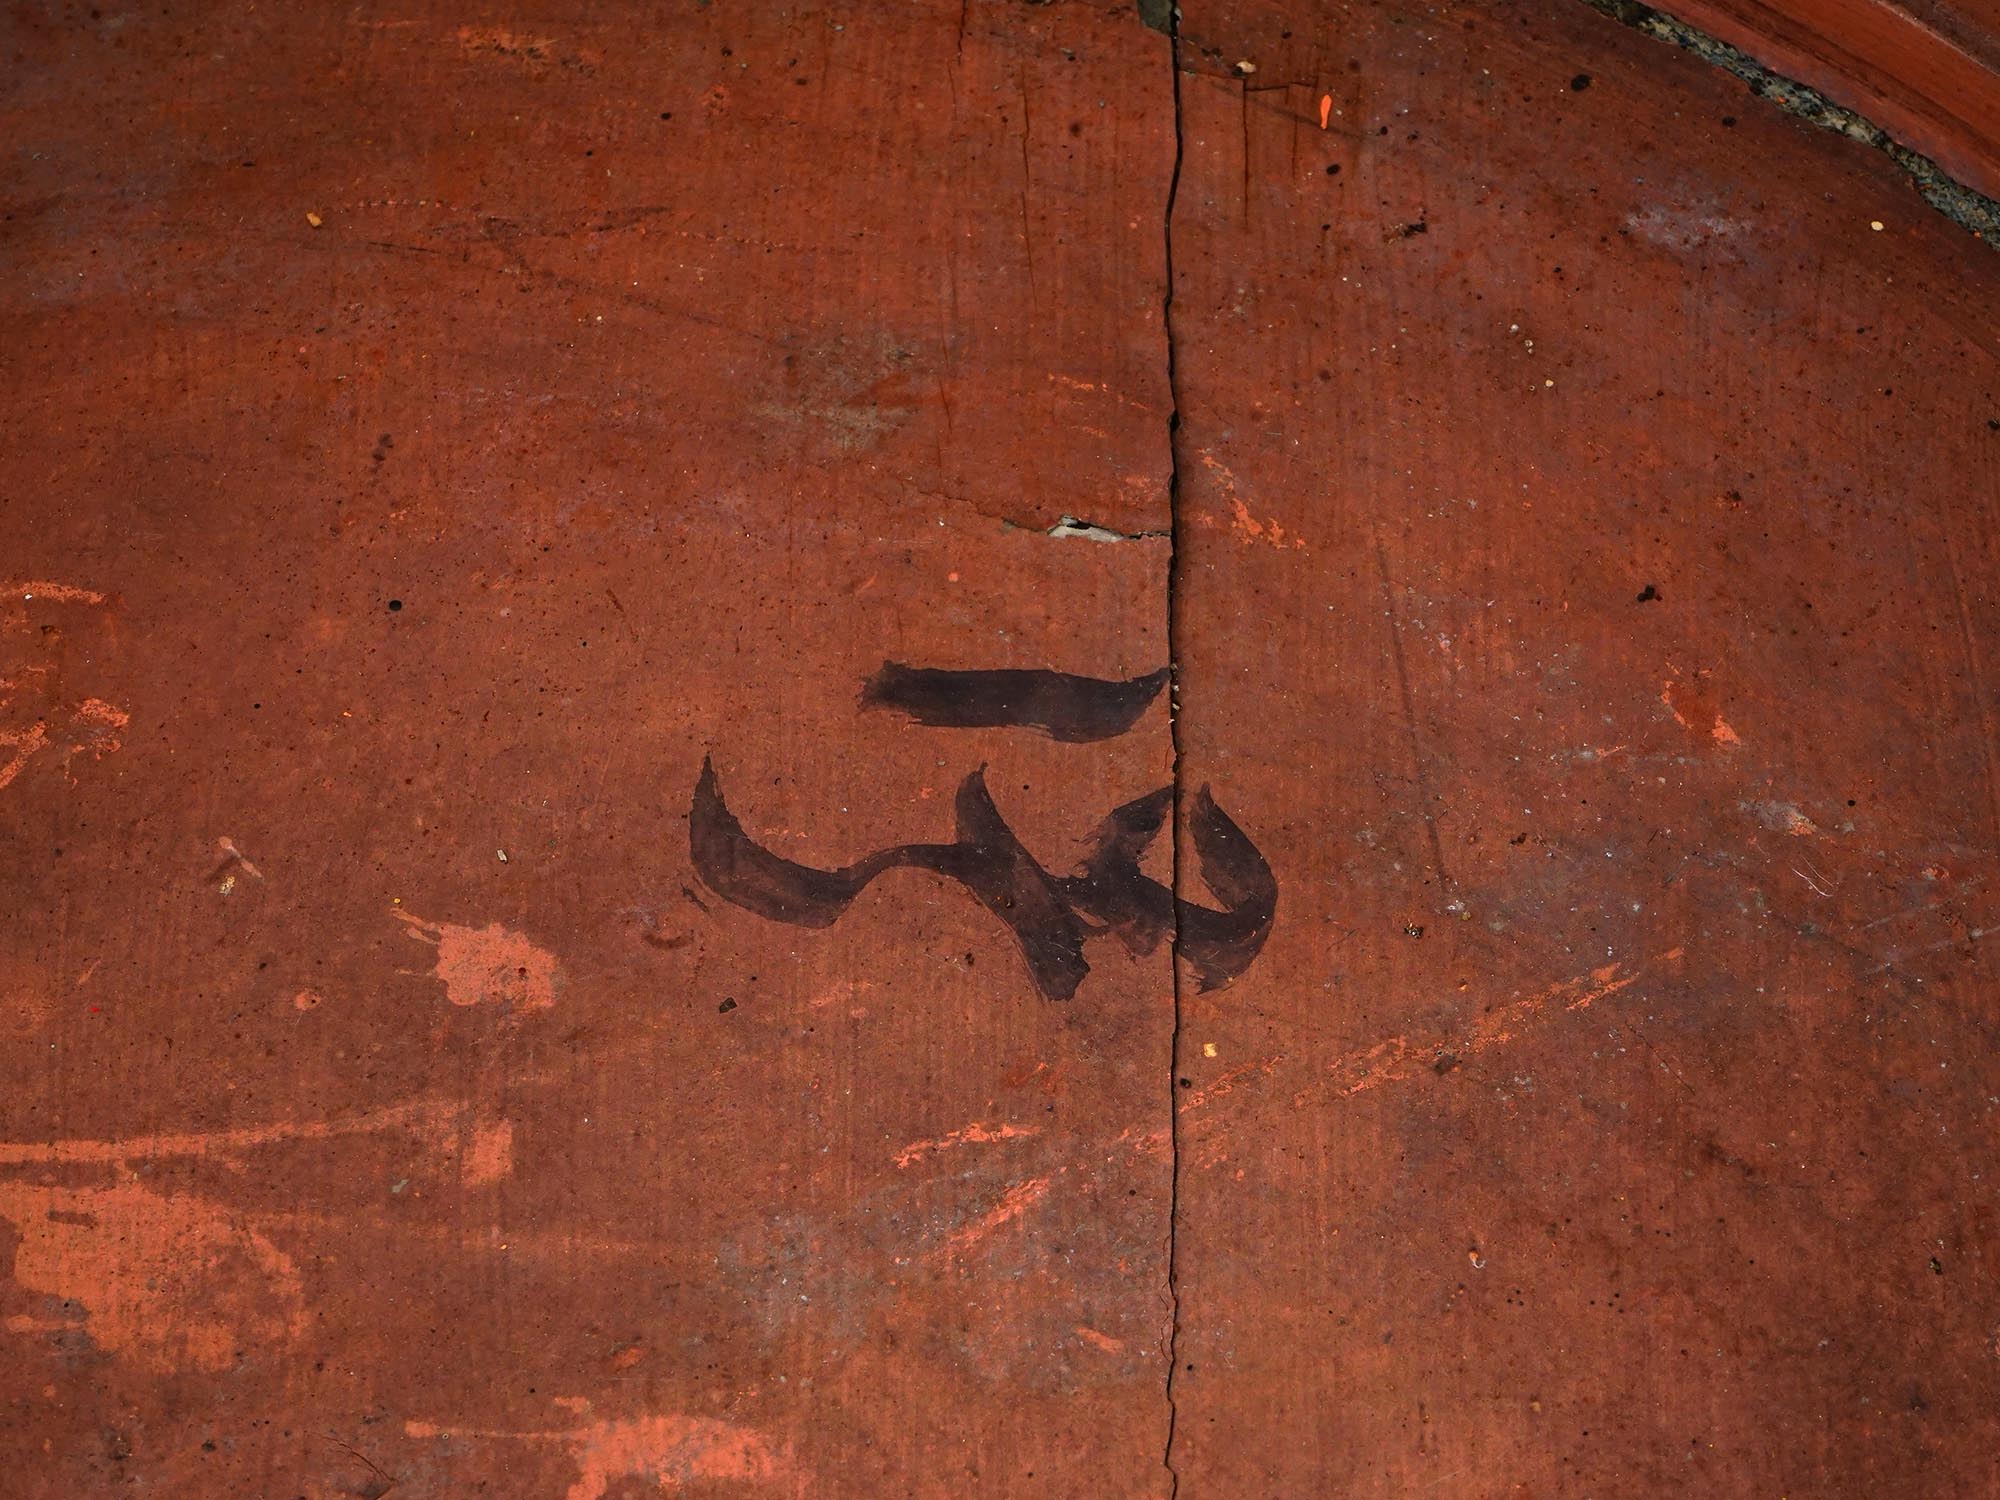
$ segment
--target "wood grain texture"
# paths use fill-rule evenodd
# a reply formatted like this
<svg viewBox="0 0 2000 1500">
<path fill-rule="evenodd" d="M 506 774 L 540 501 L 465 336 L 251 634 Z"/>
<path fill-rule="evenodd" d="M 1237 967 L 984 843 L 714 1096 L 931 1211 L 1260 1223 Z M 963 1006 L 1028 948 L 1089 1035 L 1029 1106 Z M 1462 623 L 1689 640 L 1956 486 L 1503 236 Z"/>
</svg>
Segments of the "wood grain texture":
<svg viewBox="0 0 2000 1500">
<path fill-rule="evenodd" d="M 275 1497 L 1010 1496 L 1030 1471 L 1049 1493 L 1156 1495 L 1165 1436 L 1168 958 L 1093 940 L 1088 997 L 1065 1007 L 1035 995 L 1009 931 L 956 884 L 915 870 L 884 877 L 829 931 L 772 924 L 704 892 L 689 865 L 687 810 L 708 754 L 746 827 L 791 859 L 831 866 L 903 841 L 951 839 L 953 789 L 980 764 L 1007 825 L 1041 859 L 1060 866 L 1114 806 L 1170 776 L 1165 701 L 1112 741 L 1072 746 L 1016 730 L 935 730 L 860 706 L 883 661 L 1140 678 L 1164 665 L 1167 544 L 1046 537 L 1064 514 L 1135 533 L 1168 525 L 1162 218 L 1174 129 L 1166 41 L 1111 5 L 818 7 L 271 8 L 221 3 L 168 13 L 9 11 L 0 503 L 0 867 L 8 922 L 0 939 L 0 1489 L 12 1500 L 140 1494 Z"/>
<path fill-rule="evenodd" d="M 1174 313 L 1181 393 L 1183 768 L 1281 821 L 1260 829 L 1283 893 L 1263 959 L 1227 992 L 1183 996 L 1177 1461 L 1182 1496 L 1974 1495 L 1994 1488 L 1994 1256 L 1995 864 L 2000 837 L 1993 708 L 2000 361 L 1991 252 L 1926 211 L 1881 157 L 1744 99 L 1736 83 L 1576 6 L 1526 1 L 1429 7 L 1190 4 Z"/>
<path fill-rule="evenodd" d="M 777 1496 L 823 1500 L 1986 1494 L 1995 1488 L 1994 1054 L 2000 391 L 1994 260 L 1873 155 L 1568 0 L 1201 0 L 1172 44 L 1111 0 L 947 4 L 273 8 L 219 1 L 173 12 L 8 11 L 0 283 L 0 1494 L 410 1500 Z"/>
</svg>

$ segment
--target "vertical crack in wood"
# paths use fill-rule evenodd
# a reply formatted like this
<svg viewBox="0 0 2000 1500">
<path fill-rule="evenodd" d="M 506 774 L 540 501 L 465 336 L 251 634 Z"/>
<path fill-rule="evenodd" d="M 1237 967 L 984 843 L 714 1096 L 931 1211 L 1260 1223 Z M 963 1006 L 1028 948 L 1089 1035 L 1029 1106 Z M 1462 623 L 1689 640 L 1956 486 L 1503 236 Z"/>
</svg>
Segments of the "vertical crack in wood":
<svg viewBox="0 0 2000 1500">
<path fill-rule="evenodd" d="M 1163 332 L 1169 400 L 1169 547 L 1166 600 L 1169 676 L 1169 718 L 1172 758 L 1171 882 L 1175 911 L 1170 964 L 1173 1000 L 1167 1091 L 1170 1129 L 1167 1270 L 1169 1313 L 1165 1391 L 1167 1418 L 1163 1463 L 1168 1475 L 1170 1500 L 1177 1500 L 1180 1481 L 1173 1450 L 1177 1431 L 1177 1383 L 1181 1308 L 1177 1235 L 1180 1221 L 1181 1129 L 1178 1100 L 1182 1045 L 1183 995 L 1179 909 L 1186 895 L 1182 887 L 1183 744 L 1181 731 L 1183 656 L 1179 599 L 1183 581 L 1184 535 L 1180 452 L 1182 427 L 1173 317 L 1175 296 L 1174 217 L 1184 155 L 1180 15 L 1178 6 L 1167 0 L 1165 18 L 1172 78 L 1174 153 L 1163 218 L 1164 258 Z"/>
</svg>

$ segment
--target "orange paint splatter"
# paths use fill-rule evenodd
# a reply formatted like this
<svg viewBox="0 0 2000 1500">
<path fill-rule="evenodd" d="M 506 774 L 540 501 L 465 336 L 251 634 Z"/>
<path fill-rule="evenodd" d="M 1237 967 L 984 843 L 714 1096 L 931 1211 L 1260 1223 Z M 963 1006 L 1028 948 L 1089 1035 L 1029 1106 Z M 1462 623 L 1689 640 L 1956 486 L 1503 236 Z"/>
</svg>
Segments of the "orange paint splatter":
<svg viewBox="0 0 2000 1500">
<path fill-rule="evenodd" d="M 1323 131 L 1328 128 L 1332 104 L 1331 95 L 1323 95 L 1319 104 L 1319 125 Z"/>
<path fill-rule="evenodd" d="M 58 678 L 53 660 L 11 663 L 16 675 L 0 678 L 0 705 L 10 705 L 32 680 L 33 721 L 0 726 L 0 789 L 14 782 L 40 751 L 64 747 L 60 758 L 64 763 L 85 750 L 98 758 L 121 748 L 118 733 L 130 724 L 125 710 L 94 696 L 69 705 L 58 702 L 55 688 Z M 31 626 L 30 606 L 44 604 L 105 604 L 106 596 L 95 590 L 56 581 L 35 579 L 0 583 L 0 599 L 12 598 L 16 606 L 0 615 L 0 629 Z M 61 632 L 45 626 L 51 641 L 61 639 Z"/>
<path fill-rule="evenodd" d="M 33 755 L 48 745 L 47 725 L 38 722 L 26 730 L 0 730 L 0 750 L 11 750 L 12 754 L 0 768 L 0 788 L 6 787 L 19 775 Z"/>
<path fill-rule="evenodd" d="M 123 710 L 101 699 L 89 698 L 76 705 L 72 712 L 68 734 L 74 739 L 64 759 L 87 751 L 96 760 L 123 748 L 119 732 L 129 726 L 131 716 Z"/>
<path fill-rule="evenodd" d="M 510 1121 L 501 1120 L 475 1127 L 462 1157 L 463 1181 L 468 1186 L 487 1186 L 508 1176 L 513 1168 L 513 1128 Z"/>
<path fill-rule="evenodd" d="M 1231 531 L 1242 540 L 1256 542 L 1276 548 L 1305 550 L 1304 539 L 1289 534 L 1276 521 L 1259 521 L 1239 496 L 1233 473 L 1210 454 L 1204 452 L 1201 456 L 1205 466 L 1215 478 L 1232 512 Z M 1201 524 L 1214 526 L 1214 519 L 1197 516 Z"/>
<path fill-rule="evenodd" d="M 168 1196 L 130 1185 L 82 1189 L 12 1183 L 0 1185 L 0 1217 L 12 1223 L 17 1240 L 12 1277 L 24 1291 L 81 1306 L 82 1316 L 60 1326 L 82 1331 L 99 1347 L 158 1374 L 191 1369 L 218 1373 L 234 1366 L 241 1351 L 296 1340 L 305 1331 L 306 1315 L 298 1274 L 291 1260 L 261 1235 L 238 1224 L 219 1206 L 189 1196 Z"/>
<path fill-rule="evenodd" d="M 579 1476 L 565 1492 L 564 1500 L 603 1500 L 620 1481 L 635 1479 L 655 1485 L 662 1494 L 675 1494 L 693 1485 L 732 1482 L 770 1483 L 787 1477 L 793 1466 L 788 1450 L 749 1428 L 719 1420 L 675 1414 L 657 1414 L 601 1422 L 565 1431 L 478 1431 L 452 1428 L 431 1422 L 405 1421 L 405 1435 L 418 1439 L 562 1442 L 568 1449 Z"/>
<path fill-rule="evenodd" d="M 504 1005 L 522 1013 L 552 1007 L 561 977 L 555 957 L 520 934 L 493 923 L 482 929 L 442 922 L 432 923 L 401 910 L 393 914 L 411 928 L 412 937 L 435 944 L 439 951 L 433 973 L 446 985 L 446 997 L 454 1006 Z"/>
<path fill-rule="evenodd" d="M 14 781 L 34 755 L 64 739 L 71 740 L 64 760 L 86 750 L 96 759 L 122 748 L 117 732 L 130 724 L 128 713 L 98 698 L 88 698 L 68 709 L 66 716 L 59 711 L 54 728 L 48 719 L 40 720 L 24 729 L 0 729 L 0 753 L 11 752 L 0 766 L 0 789 Z"/>
<path fill-rule="evenodd" d="M 1239 498 L 1232 496 L 1230 500 L 1234 518 L 1232 528 L 1238 535 L 1251 540 L 1268 540 L 1272 546 L 1284 546 L 1284 533 L 1282 527 L 1274 522 L 1267 525 L 1256 520 L 1247 507 Z"/>
<path fill-rule="evenodd" d="M 1040 1133 L 1037 1127 L 1006 1124 L 992 1126 L 976 1121 L 966 1126 L 935 1139 L 914 1142 L 896 1152 L 895 1161 L 898 1168 L 906 1168 L 920 1158 L 964 1144 L 980 1144 L 1034 1137 Z"/>
<path fill-rule="evenodd" d="M 252 1149 L 279 1144 L 324 1141 L 350 1135 L 403 1131 L 441 1149 L 457 1138 L 468 1112 L 467 1106 L 449 1102 L 420 1101 L 329 1120 L 289 1121 L 211 1131 L 149 1134 L 117 1139 L 70 1138 L 51 1141 L 0 1142 L 0 1165 L 117 1165 L 179 1157 L 228 1161 Z"/>
<path fill-rule="evenodd" d="M 1670 676 L 1661 688 L 1660 700 L 1669 710 L 1676 722 L 1690 731 L 1706 734 L 1719 745 L 1733 747 L 1742 744 L 1739 734 L 1726 722 L 1704 680 L 1708 674 L 1700 671 L 1692 680 L 1679 679 L 1678 675 Z"/>
<path fill-rule="evenodd" d="M 766 1441 L 751 1430 L 722 1421 L 667 1414 L 599 1423 L 583 1430 L 571 1448 L 580 1474 L 566 1494 L 566 1500 L 602 1500 L 616 1480 L 633 1477 L 652 1480 L 669 1494 L 696 1482 L 775 1480 L 788 1466 Z"/>
</svg>

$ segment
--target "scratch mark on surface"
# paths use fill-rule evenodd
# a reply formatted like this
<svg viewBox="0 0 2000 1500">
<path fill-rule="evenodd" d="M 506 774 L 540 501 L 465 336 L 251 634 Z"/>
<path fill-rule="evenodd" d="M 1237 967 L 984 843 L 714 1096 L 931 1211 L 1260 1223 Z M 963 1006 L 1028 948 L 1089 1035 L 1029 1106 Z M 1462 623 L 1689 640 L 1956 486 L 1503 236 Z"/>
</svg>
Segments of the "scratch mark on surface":
<svg viewBox="0 0 2000 1500">
<path fill-rule="evenodd" d="M 1453 886 L 1444 860 L 1441 838 L 1437 828 L 1428 764 L 1419 731 L 1412 687 L 1402 640 L 1403 626 L 1397 606 L 1385 547 L 1378 531 L 1375 540 L 1375 550 L 1384 603 L 1384 610 L 1389 622 L 1390 642 L 1425 830 L 1441 892 L 1448 896 Z"/>
<path fill-rule="evenodd" d="M 14 597 L 27 601 L 100 605 L 106 602 L 106 596 L 95 590 L 59 582 L 43 580 L 23 580 L 0 586 L 0 596 Z"/>
<path fill-rule="evenodd" d="M 906 1168 L 924 1156 L 944 1151 L 963 1144 L 979 1144 L 1029 1138 L 1040 1135 L 1039 1128 L 1005 1123 L 992 1126 L 976 1121 L 938 1138 L 913 1142 L 898 1151 L 894 1159 L 898 1168 Z"/>
<path fill-rule="evenodd" d="M 1524 1026 L 1541 1023 L 1553 1013 L 1578 1012 L 1638 981 L 1640 973 L 1620 974 L 1620 965 L 1614 963 L 1501 1005 L 1478 1017 L 1465 1033 L 1423 1045 L 1397 1035 L 1336 1060 L 1329 1069 L 1335 1094 L 1343 1099 L 1424 1071 L 1448 1072 L 1463 1060 L 1514 1040 Z M 1303 1091 L 1294 1098 L 1297 1105 L 1310 1103 L 1311 1091 Z"/>
<path fill-rule="evenodd" d="M 1960 648 L 1963 655 L 1978 722 L 1976 740 L 1985 786 L 1989 824 L 2000 837 L 2000 762 L 1996 762 L 1996 749 L 2000 747 L 2000 735 L 1996 735 L 1996 718 L 1988 686 L 1990 679 L 1971 607 L 1959 556 L 1960 544 L 1955 531 L 1947 534 L 1946 560 L 1952 582 Z"/>
<path fill-rule="evenodd" d="M 1271 1076 L 1285 1059 L 1281 1052 L 1229 1069 L 1201 1088 L 1188 1091 L 1181 1096 L 1175 1123 L 1191 1146 L 1189 1165 L 1198 1168 L 1209 1168 L 1226 1159 L 1231 1138 L 1228 1133 L 1231 1122 L 1223 1116 L 1197 1114 L 1203 1109 Z"/>
<path fill-rule="evenodd" d="M 1185 1116 L 1233 1093 L 1257 1077 L 1269 1077 L 1284 1059 L 1284 1054 L 1280 1053 L 1237 1066 L 1222 1073 L 1201 1088 L 1192 1090 L 1183 1095 L 1179 1105 L 1179 1114 Z"/>
<path fill-rule="evenodd" d="M 1036 273 L 1029 202 L 1032 185 L 1030 148 L 1031 138 L 1031 120 L 1029 94 L 1023 69 L 1017 78 L 1022 119 L 1020 140 L 1021 180 L 1019 192 L 1019 208 L 1030 308 L 1039 306 L 1036 290 Z"/>
<path fill-rule="evenodd" d="M 1887 959 L 1869 972 L 1868 977 L 1893 970 L 1906 961 L 1934 952 L 1964 944 L 1970 946 L 1996 929 L 1990 928 L 1967 928 L 1962 935 L 1938 941 L 1908 951 L 1892 951 Z"/>
<path fill-rule="evenodd" d="M 261 882 L 264 878 L 260 870 L 241 852 L 232 839 L 225 836 L 217 839 L 215 846 L 217 862 L 209 873 L 208 879 L 217 883 L 220 893 L 227 895 L 234 889 L 239 874 Z"/>
<path fill-rule="evenodd" d="M 1792 803 L 1774 800 L 1753 802 L 1741 802 L 1738 807 L 1749 812 L 1768 828 L 1798 837 L 1816 836 L 1820 831 L 1816 823 Z"/>
<path fill-rule="evenodd" d="M 517 1263 L 525 1259 L 545 1261 L 573 1271 L 579 1258 L 638 1259 L 657 1267 L 661 1247 L 653 1240 L 629 1240 L 565 1230 L 538 1230 L 489 1224 L 485 1227 L 455 1227 L 423 1223 L 406 1216 L 372 1211 L 367 1214 L 294 1211 L 248 1212 L 245 1218 L 264 1228 L 309 1235 L 320 1245 L 341 1237 L 361 1236 L 377 1242 L 393 1238 L 442 1247 L 454 1255 L 495 1255 Z"/>
<path fill-rule="evenodd" d="M 1053 1181 L 1049 1176 L 1029 1179 L 1008 1189 L 996 1205 L 978 1219 L 955 1232 L 946 1239 L 941 1252 L 948 1259 L 954 1259 L 966 1253 L 1003 1226 L 1017 1219 L 1048 1193 Z"/>
<path fill-rule="evenodd" d="M 365 1500 L 382 1500 L 397 1485 L 397 1480 L 386 1472 L 372 1459 L 358 1448 L 332 1433 L 324 1433 L 325 1439 L 349 1454 L 369 1469 L 375 1477 L 375 1482 L 359 1492 Z"/>
<path fill-rule="evenodd" d="M 592 48 L 563 49 L 554 37 L 523 34 L 498 26 L 460 26 L 455 38 L 466 56 L 504 58 L 536 70 L 551 63 L 563 68 L 586 73 L 592 72 L 602 61 L 602 55 Z"/>
</svg>

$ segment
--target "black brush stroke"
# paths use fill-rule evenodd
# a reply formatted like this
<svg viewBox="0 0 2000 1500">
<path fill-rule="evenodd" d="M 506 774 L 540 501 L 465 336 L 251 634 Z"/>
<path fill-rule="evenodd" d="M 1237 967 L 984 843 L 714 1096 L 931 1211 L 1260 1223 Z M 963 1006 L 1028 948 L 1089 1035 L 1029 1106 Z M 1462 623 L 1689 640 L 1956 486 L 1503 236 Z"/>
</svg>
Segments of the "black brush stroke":
<svg viewBox="0 0 2000 1500">
<path fill-rule="evenodd" d="M 955 798 L 957 838 L 953 844 L 908 844 L 886 849 L 838 870 L 822 870 L 783 859 L 750 839 L 724 801 L 711 761 L 705 758 L 690 810 L 690 851 L 695 872 L 713 893 L 762 917 L 810 928 L 830 927 L 875 877 L 897 867 L 923 869 L 959 882 L 1014 935 L 1038 991 L 1050 1000 L 1070 1000 L 1089 969 L 1082 947 L 1088 937 L 1109 931 L 1133 954 L 1151 953 L 1179 922 L 1179 946 L 1207 991 L 1235 979 L 1255 960 L 1274 922 L 1277 881 L 1258 849 L 1202 787 L 1193 801 L 1189 828 L 1204 880 L 1223 907 L 1219 910 L 1176 900 L 1170 888 L 1142 874 L 1138 862 L 1164 825 L 1173 800 L 1171 786 L 1118 807 L 1099 827 L 1092 852 L 1077 876 L 1054 877 L 1044 870 L 1013 834 L 986 789 L 982 768 L 966 777 Z"/>
<path fill-rule="evenodd" d="M 690 811 L 690 848 L 696 874 L 716 894 L 759 915 L 800 926 L 823 928 L 838 920 L 861 890 L 887 869 L 924 868 L 961 883 L 1012 931 L 1039 991 L 1050 999 L 1069 1000 L 1089 968 L 1082 955 L 1083 929 L 1047 875 L 1012 834 L 986 789 L 982 769 L 966 777 L 956 796 L 958 841 L 951 845 L 909 844 L 886 849 L 839 870 L 826 871 L 784 860 L 751 840 L 724 802 L 711 762 L 706 757 Z"/>
<path fill-rule="evenodd" d="M 1128 731 L 1168 683 L 1169 669 L 1127 680 L 1109 680 L 1041 669 L 959 670 L 915 667 L 887 660 L 862 689 L 862 707 L 896 709 L 925 726 L 945 728 L 1019 727 L 1037 730 L 1061 742 L 1081 743 L 1111 738 Z"/>
<path fill-rule="evenodd" d="M 1278 888 L 1274 873 L 1250 837 L 1215 802 L 1206 784 L 1197 791 L 1187 819 L 1201 878 L 1222 905 L 1222 911 L 1178 900 L 1179 927 L 1178 948 L 1196 969 L 1202 991 L 1218 988 L 1239 976 L 1255 960 L 1269 934 L 1275 918 Z"/>
</svg>

